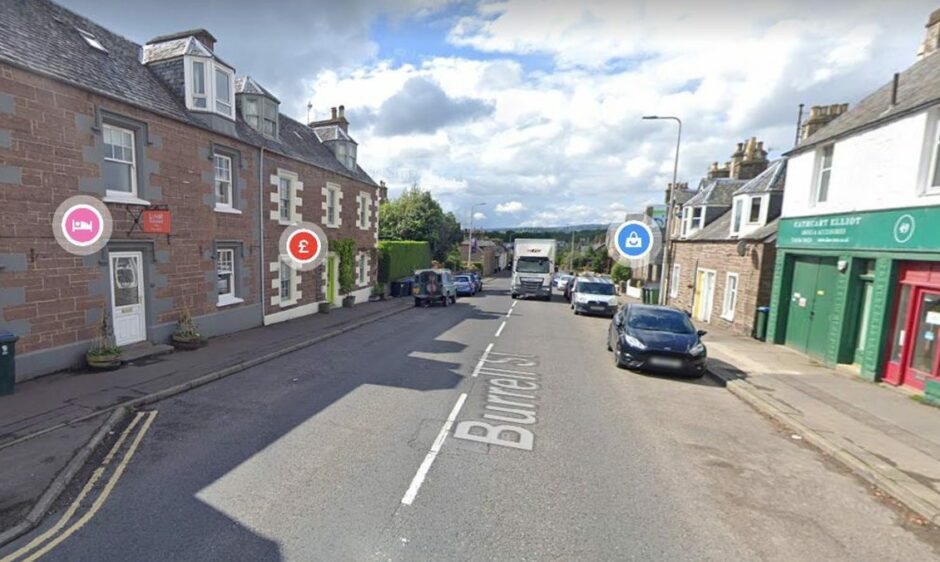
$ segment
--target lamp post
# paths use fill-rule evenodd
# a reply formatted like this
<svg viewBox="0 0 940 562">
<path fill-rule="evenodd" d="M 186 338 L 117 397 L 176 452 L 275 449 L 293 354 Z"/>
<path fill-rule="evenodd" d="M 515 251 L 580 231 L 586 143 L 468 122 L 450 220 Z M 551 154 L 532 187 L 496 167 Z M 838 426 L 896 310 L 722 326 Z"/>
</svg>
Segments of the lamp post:
<svg viewBox="0 0 940 562">
<path fill-rule="evenodd" d="M 659 304 L 665 304 L 666 300 L 667 290 L 670 290 L 669 284 L 671 280 L 671 233 L 673 208 L 675 203 L 675 191 L 677 187 L 677 174 L 680 144 L 681 140 L 682 122 L 680 118 L 673 116 L 666 116 L 648 115 L 641 118 L 645 120 L 672 120 L 676 122 L 678 127 L 672 184 L 669 190 L 669 199 L 667 205 L 667 211 L 665 220 L 663 241 L 664 245 L 663 264 L 660 283 L 661 289 L 659 297 Z"/>
<path fill-rule="evenodd" d="M 477 207 L 486 205 L 486 203 L 478 203 L 471 206 L 470 213 L 469 237 L 468 240 L 468 255 L 467 264 L 468 270 L 471 266 L 472 247 L 473 233 L 473 227 L 474 209 Z"/>
</svg>

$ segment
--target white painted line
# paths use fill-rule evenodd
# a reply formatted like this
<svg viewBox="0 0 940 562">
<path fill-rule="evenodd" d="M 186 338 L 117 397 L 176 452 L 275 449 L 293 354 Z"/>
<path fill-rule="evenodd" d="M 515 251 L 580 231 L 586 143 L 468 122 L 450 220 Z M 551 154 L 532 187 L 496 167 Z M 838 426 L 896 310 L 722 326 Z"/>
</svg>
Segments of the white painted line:
<svg viewBox="0 0 940 562">
<path fill-rule="evenodd" d="M 507 318 L 512 315 L 513 310 L 511 307 L 510 309 L 507 313 L 507 315 L 506 313 Z"/>
<path fill-rule="evenodd" d="M 421 464 L 408 489 L 400 502 L 405 505 L 411 505 L 415 499 L 420 488 L 424 481 L 454 422 L 467 397 L 467 393 L 462 393 L 456 403 L 437 437 L 432 445 L 430 450 Z"/>
<path fill-rule="evenodd" d="M 519 301 L 513 301 L 512 306 L 511 304 L 511 309 L 515 307 L 518 302 Z"/>
<path fill-rule="evenodd" d="M 495 334 L 495 337 L 499 337 L 506 325 L 506 321 L 503 321 L 502 323 Z"/>
<path fill-rule="evenodd" d="M 490 343 L 486 348 L 483 354 L 474 369 L 471 376 L 476 377 L 478 376 L 480 371 L 483 367 L 486 362 L 494 344 Z"/>
</svg>

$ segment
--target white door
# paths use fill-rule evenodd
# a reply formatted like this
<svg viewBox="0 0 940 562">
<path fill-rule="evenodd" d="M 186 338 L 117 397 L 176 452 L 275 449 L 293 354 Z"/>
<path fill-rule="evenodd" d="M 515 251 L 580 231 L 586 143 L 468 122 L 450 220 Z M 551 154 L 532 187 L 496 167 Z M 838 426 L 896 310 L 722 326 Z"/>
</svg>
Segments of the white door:
<svg viewBox="0 0 940 562">
<path fill-rule="evenodd" d="M 700 300 L 696 305 L 696 319 L 705 322 L 710 322 L 714 300 L 714 294 L 716 282 L 716 272 L 709 270 L 699 269 L 698 273 L 700 286 L 697 295 Z"/>
<path fill-rule="evenodd" d="M 110 252 L 110 261 L 111 295 L 113 304 L 112 313 L 115 339 L 115 343 L 119 346 L 131 344 L 146 339 L 146 330 L 142 260 L 142 252 Z"/>
</svg>

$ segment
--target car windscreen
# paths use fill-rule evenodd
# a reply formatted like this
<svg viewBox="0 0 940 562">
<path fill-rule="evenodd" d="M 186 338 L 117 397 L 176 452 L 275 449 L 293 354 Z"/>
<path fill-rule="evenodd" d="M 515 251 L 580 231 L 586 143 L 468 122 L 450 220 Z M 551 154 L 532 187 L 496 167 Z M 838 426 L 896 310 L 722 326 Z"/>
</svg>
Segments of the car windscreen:
<svg viewBox="0 0 940 562">
<path fill-rule="evenodd" d="M 588 282 L 581 282 L 577 284 L 577 292 L 580 293 L 602 295 L 615 295 L 615 289 L 614 285 L 606 283 Z"/>
<path fill-rule="evenodd" d="M 522 273 L 538 273 L 542 274 L 550 272 L 550 263 L 548 259 L 544 257 L 519 257 L 516 267 L 516 271 Z"/>
<path fill-rule="evenodd" d="M 455 282 L 468 283 L 472 282 L 471 281 L 470 277 L 466 276 L 459 276 L 455 277 Z"/>
<path fill-rule="evenodd" d="M 628 322 L 628 326 L 635 329 L 667 332 L 679 334 L 691 334 L 695 332 L 694 328 L 686 315 L 683 313 L 676 311 L 657 309 L 634 309 L 630 311 Z"/>
</svg>

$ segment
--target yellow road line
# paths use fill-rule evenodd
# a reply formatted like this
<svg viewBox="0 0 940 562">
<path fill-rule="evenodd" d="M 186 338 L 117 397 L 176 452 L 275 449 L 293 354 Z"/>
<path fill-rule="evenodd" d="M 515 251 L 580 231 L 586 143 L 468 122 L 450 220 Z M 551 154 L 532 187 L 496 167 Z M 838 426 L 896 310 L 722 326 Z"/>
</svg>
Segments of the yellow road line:
<svg viewBox="0 0 940 562">
<path fill-rule="evenodd" d="M 91 520 L 105 502 L 116 485 L 133 456 L 137 448 L 157 415 L 157 411 L 149 411 L 149 415 L 131 445 L 102 491 L 89 510 L 70 527 L 22 562 L 32 562 L 47 553 L 80 529 Z"/>
<path fill-rule="evenodd" d="M 10 555 L 0 560 L 0 562 L 11 562 L 42 544 L 67 524 L 102 475 L 115 454 L 121 449 L 127 437 L 133 430 L 145 413 L 140 411 L 128 426 L 121 434 L 101 464 L 95 470 L 79 494 L 56 524 L 26 545 Z"/>
</svg>

